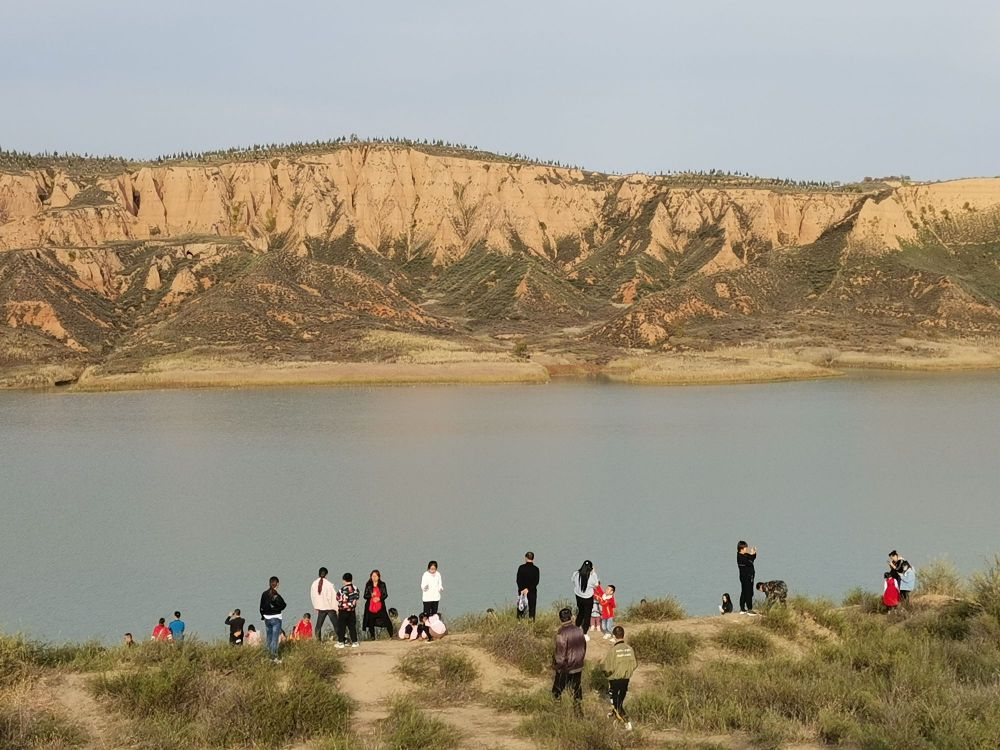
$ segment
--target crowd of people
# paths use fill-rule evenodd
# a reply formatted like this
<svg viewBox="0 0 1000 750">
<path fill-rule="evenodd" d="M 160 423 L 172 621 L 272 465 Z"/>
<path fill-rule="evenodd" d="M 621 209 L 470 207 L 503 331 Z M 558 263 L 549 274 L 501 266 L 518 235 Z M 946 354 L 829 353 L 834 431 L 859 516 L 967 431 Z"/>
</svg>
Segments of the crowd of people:
<svg viewBox="0 0 1000 750">
<path fill-rule="evenodd" d="M 355 585 L 351 572 L 343 573 L 339 585 L 328 579 L 329 570 L 322 566 L 309 589 L 311 603 L 316 615 L 315 626 L 310 612 L 304 613 L 292 630 L 290 640 L 323 640 L 323 628 L 328 619 L 336 638 L 335 648 L 359 648 L 357 609 L 362 608 L 361 630 L 373 641 L 383 629 L 387 637 L 407 641 L 430 642 L 443 637 L 448 630 L 439 612 L 444 585 L 437 561 L 431 559 L 420 580 L 421 612 L 405 617 L 396 629 L 397 609 L 388 607 L 389 589 L 378 568 L 371 571 L 362 591 Z M 576 617 L 568 606 L 559 611 L 560 626 L 555 636 L 553 695 L 558 699 L 568 688 L 577 703 L 582 699 L 581 677 L 591 629 L 613 642 L 601 664 L 609 680 L 610 716 L 622 722 L 627 730 L 633 729 L 624 708 L 629 682 L 638 664 L 633 649 L 625 642 L 623 626 L 616 625 L 616 585 L 602 583 L 592 560 L 585 560 L 569 577 L 576 602 Z M 279 590 L 281 581 L 273 575 L 260 598 L 259 612 L 264 628 L 263 640 L 253 624 L 248 624 L 238 608 L 225 617 L 231 645 L 265 645 L 273 662 L 280 663 L 279 646 L 287 637 L 282 626 L 287 605 Z M 757 548 L 740 539 L 737 546 L 737 569 L 740 583 L 739 614 L 754 615 L 754 592 L 762 593 L 768 605 L 785 605 L 789 589 L 783 580 L 756 581 Z M 916 585 L 915 569 L 893 549 L 884 575 L 883 602 L 889 611 L 907 602 Z M 534 553 L 529 550 L 515 573 L 517 618 L 535 619 L 540 577 Z M 160 618 L 152 633 L 152 640 L 176 642 L 184 640 L 185 624 L 176 610 L 172 621 Z M 734 605 L 729 593 L 724 593 L 719 608 L 720 614 L 734 613 Z M 135 644 L 131 633 L 125 633 L 125 645 Z"/>
</svg>

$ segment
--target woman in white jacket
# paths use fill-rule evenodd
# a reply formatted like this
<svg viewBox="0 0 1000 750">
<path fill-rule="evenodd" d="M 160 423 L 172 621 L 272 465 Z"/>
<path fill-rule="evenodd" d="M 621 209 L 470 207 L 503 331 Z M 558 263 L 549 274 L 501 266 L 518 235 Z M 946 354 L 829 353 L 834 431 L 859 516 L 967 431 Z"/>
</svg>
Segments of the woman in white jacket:
<svg viewBox="0 0 1000 750">
<path fill-rule="evenodd" d="M 428 564 L 428 566 L 422 577 L 421 584 L 423 607 L 423 612 L 429 615 L 433 614 L 437 614 L 443 588 L 442 578 L 438 568 L 437 561 L 432 560 Z"/>
</svg>

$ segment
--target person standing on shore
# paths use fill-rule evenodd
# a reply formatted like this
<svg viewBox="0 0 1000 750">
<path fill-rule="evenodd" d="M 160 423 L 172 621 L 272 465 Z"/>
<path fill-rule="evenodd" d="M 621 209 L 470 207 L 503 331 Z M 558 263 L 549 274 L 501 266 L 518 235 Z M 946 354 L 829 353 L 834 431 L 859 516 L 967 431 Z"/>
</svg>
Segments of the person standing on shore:
<svg viewBox="0 0 1000 750">
<path fill-rule="evenodd" d="M 754 581 L 755 577 L 755 561 L 757 554 L 757 547 L 750 547 L 746 541 L 740 540 L 738 544 L 737 564 L 739 572 L 741 591 L 739 603 L 741 614 L 753 614 Z"/>
<path fill-rule="evenodd" d="M 581 674 L 583 669 L 586 653 L 586 637 L 580 628 L 572 622 L 572 611 L 568 608 L 562 608 L 559 613 L 561 625 L 555 637 L 554 667 L 555 675 L 552 691 L 554 697 L 559 700 L 565 688 L 572 688 L 574 699 L 574 708 L 579 714 L 582 695 Z M 589 609 L 586 613 L 589 618 Z"/>
<path fill-rule="evenodd" d="M 594 605 L 594 591 L 598 583 L 598 577 L 594 571 L 593 563 L 589 560 L 585 560 L 579 569 L 572 574 L 572 581 L 577 605 L 576 626 L 581 629 L 585 640 L 589 641 L 588 632 Z"/>
<path fill-rule="evenodd" d="M 224 622 L 229 628 L 229 643 L 232 645 L 242 645 L 244 638 L 245 619 L 242 617 L 239 609 L 235 609 L 229 615 Z"/>
<path fill-rule="evenodd" d="M 318 577 L 312 584 L 310 588 L 311 604 L 318 614 L 314 630 L 314 636 L 317 641 L 321 641 L 323 624 L 329 618 L 332 626 L 336 629 L 337 617 L 337 587 L 327 580 L 328 571 L 327 567 L 320 567 L 318 573 Z"/>
<path fill-rule="evenodd" d="M 524 563 L 517 568 L 516 583 L 519 595 L 524 595 L 527 599 L 527 609 L 523 611 L 519 610 L 517 614 L 518 618 L 528 617 L 531 621 L 536 619 L 537 588 L 540 578 L 540 572 L 534 563 L 534 553 L 528 550 L 524 557 Z"/>
<path fill-rule="evenodd" d="M 914 568 L 905 560 L 901 560 L 899 567 L 899 571 L 898 586 L 900 599 L 904 606 L 909 606 L 909 597 L 911 592 L 915 589 L 916 583 L 916 576 Z"/>
<path fill-rule="evenodd" d="M 369 580 L 366 584 L 363 596 L 365 603 L 362 626 L 368 635 L 369 640 L 375 640 L 377 628 L 384 628 L 391 641 L 393 634 L 392 623 L 386 607 L 386 601 L 388 597 L 387 586 L 381 578 L 380 570 L 371 571 Z"/>
<path fill-rule="evenodd" d="M 624 629 L 620 626 L 615 626 L 612 631 L 613 645 L 604 658 L 602 668 L 608 677 L 610 694 L 613 708 L 610 715 L 623 722 L 627 731 L 631 731 L 633 727 L 627 716 L 623 706 L 628 690 L 630 679 L 637 667 L 637 661 L 632 647 L 624 642 Z"/>
<path fill-rule="evenodd" d="M 155 641 L 163 642 L 171 640 L 170 630 L 166 625 L 165 618 L 159 618 L 158 623 L 154 628 L 152 632 L 152 640 Z"/>
<path fill-rule="evenodd" d="M 443 588 L 443 584 L 437 561 L 431 560 L 428 564 L 427 569 L 424 573 L 421 580 L 421 586 L 423 606 L 423 612 L 427 614 L 437 614 L 439 609 L 439 605 Z"/>
<path fill-rule="evenodd" d="M 282 596 L 278 593 L 279 581 L 278 577 L 272 576 L 269 580 L 269 587 L 261 595 L 259 610 L 265 625 L 265 641 L 273 663 L 280 663 L 278 655 L 282 624 L 282 612 L 287 606 Z"/>
<path fill-rule="evenodd" d="M 173 642 L 183 642 L 186 627 L 184 622 L 180 619 L 182 614 L 178 611 L 174 611 L 174 618 L 168 625 Z"/>
<path fill-rule="evenodd" d="M 347 644 L 347 634 L 351 638 L 350 647 L 358 648 L 357 621 L 356 608 L 360 595 L 358 589 L 353 583 L 353 576 L 350 572 L 343 574 L 343 584 L 337 596 L 338 606 L 337 633 L 338 639 L 337 648 L 344 648 Z"/>
</svg>

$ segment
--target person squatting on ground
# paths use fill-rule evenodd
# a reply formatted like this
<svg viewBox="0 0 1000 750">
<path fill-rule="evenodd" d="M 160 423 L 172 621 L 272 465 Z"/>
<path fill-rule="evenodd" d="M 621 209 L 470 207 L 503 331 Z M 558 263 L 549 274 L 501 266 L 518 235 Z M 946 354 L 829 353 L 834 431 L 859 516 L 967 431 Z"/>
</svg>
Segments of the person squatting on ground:
<svg viewBox="0 0 1000 750">
<path fill-rule="evenodd" d="M 586 655 L 586 638 L 579 626 L 572 622 L 572 611 L 568 608 L 562 608 L 559 613 L 561 625 L 555 636 L 554 666 L 555 676 L 552 691 L 554 698 L 559 699 L 565 689 L 571 688 L 573 692 L 575 710 L 579 712 L 582 699 L 581 675 Z"/>
<path fill-rule="evenodd" d="M 388 597 L 387 584 L 382 580 L 380 571 L 376 569 L 371 571 L 369 579 L 366 584 L 363 596 L 365 602 L 362 625 L 370 640 L 376 640 L 376 629 L 384 628 L 388 638 L 392 640 L 393 626 L 385 603 Z"/>
<path fill-rule="evenodd" d="M 739 573 L 741 588 L 739 603 L 741 613 L 752 613 L 753 606 L 755 568 L 754 564 L 757 554 L 757 547 L 750 547 L 746 541 L 740 540 L 738 544 L 737 562 Z"/>
<path fill-rule="evenodd" d="M 262 593 L 259 608 L 260 613 L 265 625 L 265 636 L 267 647 L 273 661 L 279 664 L 278 654 L 282 625 L 282 613 L 287 605 L 278 591 L 280 581 L 275 575 L 269 579 L 269 588 Z"/>
<path fill-rule="evenodd" d="M 421 588 L 423 607 L 423 612 L 427 614 L 434 614 L 438 613 L 441 596 L 443 589 L 443 583 L 441 575 L 438 569 L 438 562 L 432 559 L 428 564 L 427 570 L 423 573 L 421 581 Z"/>
<path fill-rule="evenodd" d="M 616 607 L 616 601 L 615 597 L 616 587 L 613 585 L 609 585 L 601 597 L 601 617 L 600 626 L 603 633 L 603 638 L 609 640 L 614 638 L 613 634 L 615 626 L 614 622 Z"/>
<path fill-rule="evenodd" d="M 291 640 L 311 640 L 313 637 L 313 627 L 310 613 L 304 613 L 302 617 L 293 630 Z"/>
<path fill-rule="evenodd" d="M 599 579 L 594 571 L 593 563 L 589 560 L 585 560 L 579 570 L 573 572 L 571 579 L 573 584 L 577 607 L 576 626 L 582 630 L 585 641 L 589 641 L 588 631 L 590 626 L 590 619 L 592 615 L 594 603 L 594 591 Z"/>
<path fill-rule="evenodd" d="M 627 718 L 623 705 L 628 691 L 630 679 L 637 667 L 637 661 L 632 647 L 624 642 L 624 629 L 620 626 L 614 626 L 612 633 L 614 643 L 606 655 L 602 663 L 602 669 L 608 675 L 609 685 L 609 693 L 612 703 L 612 712 L 608 715 L 624 722 L 626 730 L 632 731 L 632 724 Z"/>
<path fill-rule="evenodd" d="M 353 583 L 353 576 L 349 572 L 342 575 L 343 584 L 337 596 L 338 606 L 337 631 L 338 640 L 337 648 L 344 648 L 347 644 L 347 635 L 350 634 L 350 647 L 358 647 L 356 607 L 361 594 Z"/>
<path fill-rule="evenodd" d="M 719 607 L 720 614 L 728 614 L 733 612 L 733 604 L 729 593 L 724 593 L 722 596 L 721 603 Z"/>
<path fill-rule="evenodd" d="M 534 553 L 528 550 L 524 557 L 524 563 L 518 567 L 516 577 L 516 584 L 519 595 L 527 597 L 527 606 L 525 610 L 518 610 L 517 617 L 522 618 L 526 616 L 534 621 L 536 615 L 537 589 L 540 579 L 540 571 L 534 563 Z"/>
<path fill-rule="evenodd" d="M 756 590 L 761 592 L 765 595 L 767 604 L 770 605 L 781 604 L 785 606 L 788 592 L 786 582 L 779 580 L 771 581 L 756 583 Z"/>
<path fill-rule="evenodd" d="M 312 605 L 318 614 L 314 629 L 314 636 L 317 641 L 321 641 L 324 622 L 328 619 L 336 630 L 338 616 L 337 587 L 327 579 L 328 571 L 327 567 L 320 567 L 318 573 L 318 577 L 312 584 L 310 588 L 310 596 Z"/>
<path fill-rule="evenodd" d="M 244 640 L 244 634 L 245 620 L 241 615 L 240 609 L 234 609 L 225 620 L 225 624 L 229 627 L 229 643 L 232 645 L 242 645 Z"/>
</svg>

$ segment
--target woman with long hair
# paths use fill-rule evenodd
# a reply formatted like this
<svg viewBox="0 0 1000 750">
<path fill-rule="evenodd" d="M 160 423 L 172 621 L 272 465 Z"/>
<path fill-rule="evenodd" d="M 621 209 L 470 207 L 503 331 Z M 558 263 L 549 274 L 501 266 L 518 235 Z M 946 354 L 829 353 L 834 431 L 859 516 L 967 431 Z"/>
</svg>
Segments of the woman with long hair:
<svg viewBox="0 0 1000 750">
<path fill-rule="evenodd" d="M 369 579 L 366 584 L 363 596 L 365 603 L 362 625 L 368 636 L 369 640 L 376 640 L 376 628 L 385 628 L 387 635 L 391 640 L 393 627 L 388 612 L 386 601 L 388 597 L 387 587 L 381 576 L 380 571 L 376 569 L 371 571 Z"/>
<path fill-rule="evenodd" d="M 591 560 L 585 560 L 579 569 L 572 574 L 572 579 L 577 606 L 576 625 L 581 628 L 587 641 L 589 641 L 588 633 L 594 604 L 594 591 L 599 582 Z"/>
</svg>

